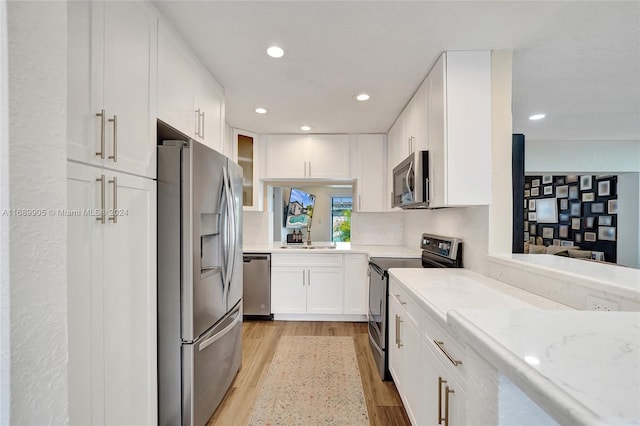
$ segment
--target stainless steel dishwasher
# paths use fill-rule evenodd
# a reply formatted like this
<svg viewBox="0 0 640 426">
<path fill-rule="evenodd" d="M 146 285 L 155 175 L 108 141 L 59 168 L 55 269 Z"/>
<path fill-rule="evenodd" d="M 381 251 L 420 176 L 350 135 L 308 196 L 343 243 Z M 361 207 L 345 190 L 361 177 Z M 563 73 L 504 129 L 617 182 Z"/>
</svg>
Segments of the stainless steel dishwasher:
<svg viewBox="0 0 640 426">
<path fill-rule="evenodd" d="M 245 253 L 243 257 L 243 304 L 244 318 L 251 319 L 274 319 L 271 310 L 270 268 L 270 263 L 271 255 L 262 253 Z"/>
</svg>

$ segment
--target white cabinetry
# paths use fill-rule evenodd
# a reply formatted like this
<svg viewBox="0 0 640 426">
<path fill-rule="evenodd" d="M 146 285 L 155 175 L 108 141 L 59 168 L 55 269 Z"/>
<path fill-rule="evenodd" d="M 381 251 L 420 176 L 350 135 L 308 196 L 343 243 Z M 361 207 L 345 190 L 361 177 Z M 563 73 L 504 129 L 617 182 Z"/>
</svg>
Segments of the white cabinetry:
<svg viewBox="0 0 640 426">
<path fill-rule="evenodd" d="M 389 285 L 389 368 L 406 410 L 408 416 L 413 424 L 419 424 L 420 412 L 423 403 L 422 399 L 420 369 L 420 312 L 415 302 L 401 289 L 396 285 Z"/>
<path fill-rule="evenodd" d="M 348 135 L 268 135 L 267 178 L 306 178 L 329 179 L 344 179 L 349 178 L 349 140 Z"/>
<path fill-rule="evenodd" d="M 79 213 L 68 216 L 68 258 L 73 260 L 68 272 L 69 324 L 69 414 L 71 424 L 127 424 L 150 425 L 157 423 L 156 340 L 156 187 L 154 180 L 69 162 L 67 176 L 68 204 L 69 212 Z M 112 214 L 116 206 L 120 214 L 115 221 Z M 100 212 L 103 208 L 107 214 L 103 222 Z"/>
<path fill-rule="evenodd" d="M 413 425 L 444 424 L 455 425 L 465 424 L 465 406 L 466 400 L 465 385 L 466 375 L 462 361 L 465 356 L 464 347 L 460 345 L 454 337 L 437 324 L 395 278 L 390 277 L 389 293 L 389 367 L 406 410 Z"/>
<path fill-rule="evenodd" d="M 490 204 L 491 198 L 491 55 L 489 51 L 477 52 L 444 52 L 427 76 L 428 92 L 428 123 L 430 166 L 430 207 L 437 207 Z"/>
<path fill-rule="evenodd" d="M 188 47 L 171 30 L 166 24 L 160 21 L 158 41 L 158 115 L 161 120 L 189 136 L 222 153 L 224 136 L 224 99 L 222 88 L 193 56 Z"/>
<path fill-rule="evenodd" d="M 344 314 L 364 315 L 368 315 L 368 262 L 366 254 L 344 254 Z"/>
<path fill-rule="evenodd" d="M 343 282 L 342 255 L 336 254 L 320 254 L 316 255 L 298 254 L 273 254 L 271 272 L 272 310 L 274 314 L 342 314 L 342 294 Z"/>
<path fill-rule="evenodd" d="M 68 44 L 67 126 L 68 132 L 67 197 L 67 239 L 68 259 L 74 259 L 68 270 L 69 418 L 70 424 L 124 424 L 157 425 L 156 278 L 156 149 L 157 19 L 152 8 L 142 2 L 97 2 L 67 2 Z"/>
<path fill-rule="evenodd" d="M 152 10 L 141 2 L 107 2 L 70 2 L 68 6 L 69 47 L 68 130 L 68 159 L 151 177 L 155 177 L 156 157 L 156 108 L 157 44 L 157 20 Z"/>
<path fill-rule="evenodd" d="M 386 183 L 386 143 L 385 136 L 380 134 L 357 135 L 357 140 L 356 177 L 357 181 L 356 188 L 357 198 L 355 201 L 355 211 L 362 212 L 383 212 L 388 211 Z"/>
</svg>

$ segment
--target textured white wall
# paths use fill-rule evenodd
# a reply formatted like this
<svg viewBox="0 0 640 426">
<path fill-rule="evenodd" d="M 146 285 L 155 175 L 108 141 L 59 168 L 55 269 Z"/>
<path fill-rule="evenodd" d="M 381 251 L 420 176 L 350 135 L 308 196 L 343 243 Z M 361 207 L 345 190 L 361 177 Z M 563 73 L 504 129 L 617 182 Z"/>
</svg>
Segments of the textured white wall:
<svg viewBox="0 0 640 426">
<path fill-rule="evenodd" d="M 67 23 L 65 2 L 7 2 L 9 46 L 10 180 L 10 201 L 12 209 L 62 209 L 66 207 L 66 37 Z M 67 406 L 67 377 L 66 234 L 66 218 L 48 215 L 43 217 L 10 217 L 11 340 L 11 424 L 39 425 L 68 423 Z"/>
<path fill-rule="evenodd" d="M 10 319 L 9 242 L 9 217 L 0 214 L 0 425 L 10 425 Z M 0 2 L 0 212 L 9 208 L 9 131 L 8 108 L 8 60 L 6 22 L 6 2 Z"/>
</svg>

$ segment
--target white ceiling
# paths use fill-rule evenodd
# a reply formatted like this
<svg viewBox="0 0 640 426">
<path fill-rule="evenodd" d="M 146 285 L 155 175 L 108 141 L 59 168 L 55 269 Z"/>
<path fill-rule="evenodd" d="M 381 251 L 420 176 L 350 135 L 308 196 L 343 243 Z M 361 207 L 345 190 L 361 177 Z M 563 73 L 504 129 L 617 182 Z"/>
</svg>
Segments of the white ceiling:
<svg viewBox="0 0 640 426">
<path fill-rule="evenodd" d="M 640 2 L 578 1 L 497 1 L 205 1 L 155 1 L 155 5 L 189 44 L 225 90 L 227 121 L 231 126 L 260 133 L 300 133 L 300 124 L 313 126 L 311 133 L 375 133 L 388 131 L 441 52 L 449 50 L 513 49 L 513 131 L 535 140 L 589 139 L 593 140 L 640 139 Z M 287 54 L 281 59 L 271 59 L 264 51 L 272 44 L 281 45 Z M 351 98 L 363 90 L 371 95 L 370 102 L 358 102 Z M 537 111 L 547 113 L 546 120 L 532 122 L 526 118 Z M 258 105 L 267 108 L 268 114 L 258 115 L 253 111 Z"/>
</svg>

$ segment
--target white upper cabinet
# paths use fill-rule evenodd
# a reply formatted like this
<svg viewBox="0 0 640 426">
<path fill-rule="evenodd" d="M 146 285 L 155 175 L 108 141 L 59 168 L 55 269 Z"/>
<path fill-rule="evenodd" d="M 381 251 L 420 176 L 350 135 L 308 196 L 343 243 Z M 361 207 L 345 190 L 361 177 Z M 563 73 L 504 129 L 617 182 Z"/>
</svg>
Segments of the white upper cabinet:
<svg viewBox="0 0 640 426">
<path fill-rule="evenodd" d="M 403 160 L 408 156 L 408 144 L 404 142 L 404 136 L 402 114 L 396 121 L 389 131 L 388 136 L 388 172 L 390 177 L 394 167 L 398 165 Z"/>
<path fill-rule="evenodd" d="M 429 87 L 428 100 L 428 124 L 430 167 L 430 207 L 485 205 L 491 203 L 491 54 L 488 50 L 476 52 L 444 52 L 426 78 Z"/>
<path fill-rule="evenodd" d="M 177 37 L 168 26 L 161 21 L 159 25 L 158 48 L 158 118 L 185 134 L 222 153 L 224 137 L 224 98 L 222 88 L 193 56 L 188 46 Z"/>
<path fill-rule="evenodd" d="M 307 173 L 307 163 L 308 137 L 305 135 L 269 135 L 267 138 L 267 177 L 286 178 L 305 178 Z"/>
<path fill-rule="evenodd" d="M 69 55 L 68 63 L 69 75 L 68 106 L 68 157 L 73 160 L 155 178 L 156 154 L 156 127 L 157 19 L 153 11 L 143 3 L 133 2 L 71 2 L 68 6 L 69 35 L 68 39 Z"/>
<path fill-rule="evenodd" d="M 357 180 L 356 187 L 357 198 L 354 205 L 356 211 L 361 212 L 383 212 L 388 211 L 388 202 L 386 184 L 386 143 L 385 136 L 380 134 L 357 135 L 357 146 L 356 167 L 355 176 Z"/>
<path fill-rule="evenodd" d="M 315 135 L 311 136 L 301 135 L 269 135 L 267 139 L 267 178 L 306 178 L 329 179 L 349 179 L 349 135 Z"/>
<path fill-rule="evenodd" d="M 312 135 L 309 140 L 308 177 L 317 178 L 349 178 L 349 140 L 348 135 Z"/>
</svg>

